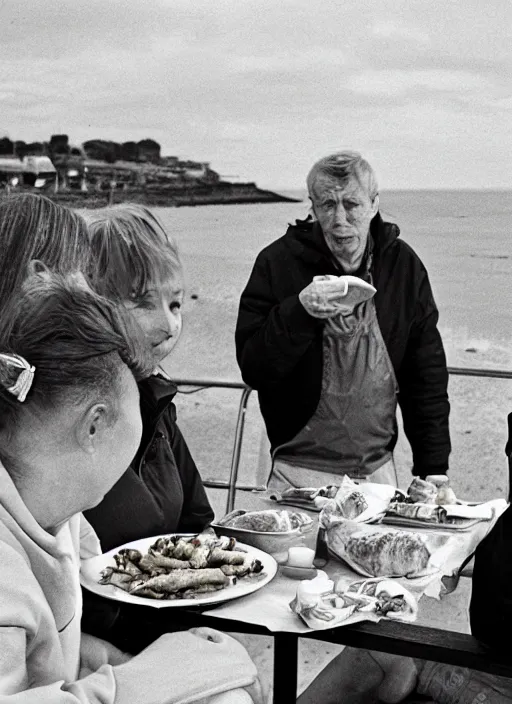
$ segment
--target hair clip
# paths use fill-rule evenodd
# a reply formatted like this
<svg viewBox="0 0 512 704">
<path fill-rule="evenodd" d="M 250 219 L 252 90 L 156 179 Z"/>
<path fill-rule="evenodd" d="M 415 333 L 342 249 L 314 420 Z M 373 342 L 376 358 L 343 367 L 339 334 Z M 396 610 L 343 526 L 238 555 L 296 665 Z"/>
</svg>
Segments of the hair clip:
<svg viewBox="0 0 512 704">
<path fill-rule="evenodd" d="M 6 390 L 17 398 L 19 402 L 24 402 L 28 393 L 32 386 L 35 371 L 35 367 L 31 365 L 22 357 L 16 354 L 6 354 L 0 353 L 0 358 L 4 360 L 7 364 L 12 366 L 20 370 L 16 383 L 10 387 L 7 387 Z"/>
</svg>

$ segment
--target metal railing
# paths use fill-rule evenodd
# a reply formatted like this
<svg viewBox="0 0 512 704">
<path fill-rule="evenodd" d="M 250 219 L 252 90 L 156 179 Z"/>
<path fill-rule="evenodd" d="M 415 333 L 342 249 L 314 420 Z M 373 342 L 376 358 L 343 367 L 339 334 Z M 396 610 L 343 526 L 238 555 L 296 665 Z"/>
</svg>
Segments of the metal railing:
<svg viewBox="0 0 512 704">
<path fill-rule="evenodd" d="M 216 388 L 239 389 L 241 393 L 236 424 L 229 477 L 228 481 L 214 480 L 204 480 L 204 485 L 209 488 L 227 489 L 226 513 L 233 511 L 236 493 L 237 489 L 249 491 L 261 491 L 265 487 L 249 485 L 237 485 L 247 407 L 250 395 L 253 389 L 244 383 L 240 382 L 210 379 L 203 379 L 175 378 L 174 380 L 178 387 L 196 387 L 197 391 L 208 388 Z M 461 367 L 448 367 L 449 375 L 505 379 L 512 380 L 512 371 Z"/>
</svg>

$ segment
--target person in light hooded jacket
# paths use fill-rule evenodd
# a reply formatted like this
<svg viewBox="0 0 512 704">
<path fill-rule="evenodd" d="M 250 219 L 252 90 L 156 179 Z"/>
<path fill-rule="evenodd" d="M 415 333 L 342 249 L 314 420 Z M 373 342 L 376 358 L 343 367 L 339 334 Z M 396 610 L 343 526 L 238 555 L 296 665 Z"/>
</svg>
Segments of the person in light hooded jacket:
<svg viewBox="0 0 512 704">
<path fill-rule="evenodd" d="M 164 635 L 133 658 L 105 641 L 80 633 L 81 603 L 79 560 L 99 554 L 99 542 L 81 512 L 97 504 L 121 476 L 139 447 L 142 429 L 137 382 L 152 366 L 140 331 L 124 312 L 92 292 L 80 277 L 62 278 L 46 270 L 40 262 L 31 262 L 29 275 L 0 316 L 0 701 L 4 704 L 157 704 L 250 702 L 260 697 L 256 669 L 243 647 L 231 638 L 208 628 Z"/>
</svg>

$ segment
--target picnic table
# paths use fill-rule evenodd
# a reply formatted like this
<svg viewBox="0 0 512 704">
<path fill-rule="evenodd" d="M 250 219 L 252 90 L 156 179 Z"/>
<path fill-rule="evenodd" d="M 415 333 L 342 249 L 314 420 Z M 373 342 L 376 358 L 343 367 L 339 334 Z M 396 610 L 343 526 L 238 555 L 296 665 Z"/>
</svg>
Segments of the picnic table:
<svg viewBox="0 0 512 704">
<path fill-rule="evenodd" d="M 429 604 L 432 600 L 426 597 L 420 600 L 418 620 L 413 624 L 401 623 L 384 619 L 376 623 L 363 622 L 320 631 L 304 630 L 298 616 L 295 629 L 274 631 L 258 622 L 257 599 L 258 592 L 241 600 L 247 603 L 252 599 L 256 599 L 256 604 L 251 621 L 231 617 L 237 613 L 238 605 L 234 601 L 207 610 L 197 609 L 184 610 L 178 609 L 173 615 L 182 627 L 208 626 L 222 631 L 274 637 L 274 653 L 273 704 L 290 704 L 296 701 L 297 691 L 299 638 L 306 638 L 331 643 L 379 651 L 466 667 L 512 678 L 512 663 L 509 654 L 491 652 L 468 633 L 461 630 L 447 630 L 440 627 L 440 622 L 450 623 L 454 595 L 445 596 L 436 606 L 436 626 L 429 625 L 431 613 Z M 258 593 L 261 600 L 266 590 L 272 588 L 270 583 Z"/>
<path fill-rule="evenodd" d="M 260 590 L 239 600 L 228 602 L 207 610 L 177 610 L 176 616 L 184 627 L 206 625 L 220 630 L 237 633 L 272 636 L 274 643 L 274 668 L 273 703 L 286 704 L 296 701 L 297 691 L 299 638 L 303 638 L 379 651 L 460 666 L 512 678 L 512 662 L 508 654 L 492 652 L 470 635 L 467 621 L 450 631 L 457 595 L 456 591 L 442 597 L 440 602 L 428 597 L 420 597 L 418 618 L 415 623 L 404 623 L 383 619 L 377 623 L 365 622 L 318 631 L 309 630 L 294 613 L 289 610 L 288 618 L 284 617 L 284 610 L 295 595 L 298 582 L 282 576 L 280 569 L 274 580 Z M 245 509 L 268 508 L 269 504 L 267 495 L 246 495 L 237 504 Z M 331 576 L 347 568 L 335 559 L 331 559 L 324 568 Z M 279 609 L 278 629 L 268 627 L 268 619 L 272 617 L 272 609 Z M 359 577 L 354 573 L 354 581 Z"/>
</svg>

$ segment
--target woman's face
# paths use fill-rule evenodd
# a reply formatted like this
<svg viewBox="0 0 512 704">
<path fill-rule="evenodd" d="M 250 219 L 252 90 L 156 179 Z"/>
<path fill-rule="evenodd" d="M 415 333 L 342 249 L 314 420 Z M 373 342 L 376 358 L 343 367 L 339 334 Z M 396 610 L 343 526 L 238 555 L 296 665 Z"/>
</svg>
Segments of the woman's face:
<svg viewBox="0 0 512 704">
<path fill-rule="evenodd" d="M 184 296 L 182 276 L 178 274 L 156 284 L 150 284 L 147 290 L 135 300 L 129 299 L 124 302 L 125 307 L 131 312 L 145 333 L 146 339 L 152 350 L 155 364 L 159 364 L 164 358 L 168 356 L 178 340 L 182 326 L 182 315 L 181 310 Z"/>
</svg>

